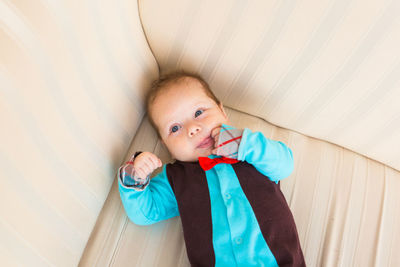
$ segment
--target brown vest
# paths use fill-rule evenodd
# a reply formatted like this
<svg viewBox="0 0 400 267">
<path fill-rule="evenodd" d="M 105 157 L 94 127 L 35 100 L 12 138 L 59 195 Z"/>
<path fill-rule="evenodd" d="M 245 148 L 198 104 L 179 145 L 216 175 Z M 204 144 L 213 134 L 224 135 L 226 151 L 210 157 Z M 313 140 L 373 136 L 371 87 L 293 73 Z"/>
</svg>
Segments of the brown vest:
<svg viewBox="0 0 400 267">
<path fill-rule="evenodd" d="M 294 220 L 292 214 L 282 193 L 279 185 L 273 182 L 259 172 L 250 164 L 246 162 L 240 162 L 232 165 L 232 166 L 239 180 L 241 186 L 252 208 L 257 220 L 264 238 L 276 259 L 279 266 L 305 266 L 304 260 Z M 209 191 L 205 171 L 202 170 L 198 162 L 182 162 L 177 160 L 174 164 L 168 164 L 166 169 L 169 182 L 175 195 L 177 201 L 182 223 L 184 237 L 189 260 L 192 266 L 215 266 L 215 257 L 212 239 L 212 229 L 211 206 Z"/>
</svg>

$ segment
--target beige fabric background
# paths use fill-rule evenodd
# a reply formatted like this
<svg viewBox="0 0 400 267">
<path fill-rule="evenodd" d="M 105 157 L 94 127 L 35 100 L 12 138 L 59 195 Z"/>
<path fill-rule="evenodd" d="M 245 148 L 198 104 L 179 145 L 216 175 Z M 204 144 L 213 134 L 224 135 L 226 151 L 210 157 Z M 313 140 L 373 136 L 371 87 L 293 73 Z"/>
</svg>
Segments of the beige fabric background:
<svg viewBox="0 0 400 267">
<path fill-rule="evenodd" d="M 281 184 L 295 216 L 307 261 L 312 266 L 400 266 L 399 248 L 400 134 L 400 64 L 399 0 L 375 0 L 235 1 L 231 0 L 211 1 L 178 0 L 166 1 L 91 0 L 29 1 L 3 0 L 0 4 L 0 260 L 2 266 L 166 266 L 188 266 L 178 217 L 151 227 L 140 227 L 128 222 L 115 187 L 116 169 L 135 150 L 145 148 L 157 152 L 166 161 L 169 155 L 160 146 L 146 120 L 139 126 L 144 115 L 143 98 L 150 81 L 158 76 L 158 64 L 163 72 L 179 68 L 198 71 L 208 80 L 219 98 L 227 105 L 233 122 L 237 125 L 260 129 L 268 136 L 288 143 L 295 152 L 296 171 Z"/>
<path fill-rule="evenodd" d="M 228 106 L 264 119 L 276 125 L 290 129 L 340 145 L 377 160 L 400 170 L 400 41 L 400 0 L 320 0 L 286 1 L 271 0 L 245 1 L 226 0 L 216 1 L 209 0 L 201 1 L 180 0 L 168 1 L 146 0 L 139 4 L 143 26 L 151 48 L 162 71 L 185 69 L 200 72 L 209 82 L 219 98 Z"/>
<path fill-rule="evenodd" d="M 129 0 L 107 1 L 0 1 L 0 143 L 0 266 L 72 266 L 77 265 L 114 179 L 115 171 L 121 163 L 143 115 L 143 94 L 150 81 L 158 76 L 158 68 L 144 37 L 138 14 L 137 3 Z"/>
</svg>

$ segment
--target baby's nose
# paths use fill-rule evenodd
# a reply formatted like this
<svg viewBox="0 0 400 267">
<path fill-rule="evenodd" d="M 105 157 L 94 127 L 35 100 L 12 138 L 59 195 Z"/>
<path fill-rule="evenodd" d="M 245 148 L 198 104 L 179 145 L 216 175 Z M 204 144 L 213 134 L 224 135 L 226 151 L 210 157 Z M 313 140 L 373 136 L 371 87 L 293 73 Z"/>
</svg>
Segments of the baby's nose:
<svg viewBox="0 0 400 267">
<path fill-rule="evenodd" d="M 201 130 L 200 126 L 196 125 L 193 125 L 189 127 L 189 136 L 191 137 L 195 135 Z"/>
</svg>

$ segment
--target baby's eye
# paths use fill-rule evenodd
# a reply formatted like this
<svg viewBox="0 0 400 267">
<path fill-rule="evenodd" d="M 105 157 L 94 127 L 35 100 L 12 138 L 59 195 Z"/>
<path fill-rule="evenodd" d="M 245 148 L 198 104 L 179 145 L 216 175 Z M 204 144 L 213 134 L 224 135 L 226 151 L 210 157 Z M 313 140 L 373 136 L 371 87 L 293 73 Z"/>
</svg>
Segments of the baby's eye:
<svg viewBox="0 0 400 267">
<path fill-rule="evenodd" d="M 175 125 L 171 128 L 171 132 L 174 133 L 178 131 L 180 127 L 181 126 Z"/>
<path fill-rule="evenodd" d="M 196 117 L 200 116 L 203 112 L 203 110 L 199 109 L 201 110 L 197 110 L 195 113 L 195 117 Z"/>
</svg>

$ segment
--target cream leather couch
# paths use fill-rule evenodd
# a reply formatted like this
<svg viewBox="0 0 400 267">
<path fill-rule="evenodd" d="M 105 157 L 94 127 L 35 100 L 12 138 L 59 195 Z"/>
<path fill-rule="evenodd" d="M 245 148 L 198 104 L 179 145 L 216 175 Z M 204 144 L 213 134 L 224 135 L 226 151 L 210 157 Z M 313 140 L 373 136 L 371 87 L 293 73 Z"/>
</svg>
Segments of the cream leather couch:
<svg viewBox="0 0 400 267">
<path fill-rule="evenodd" d="M 145 0 L 137 2 L 132 0 L 53 0 L 27 1 L 5 0 L 0 2 L 0 123 L 0 266 L 188 266 L 179 217 L 148 226 L 138 226 L 129 221 L 120 202 L 116 181 L 116 169 L 137 150 L 155 151 L 165 163 L 171 160 L 146 118 L 143 104 L 146 90 L 159 73 L 176 69 L 196 71 L 203 75 L 226 106 L 233 125 L 262 131 L 268 137 L 285 142 L 294 151 L 295 169 L 291 176 L 282 181 L 282 189 L 293 212 L 308 266 L 400 266 L 400 2 L 396 0 L 316 0 L 294 1 L 259 0 L 255 1 L 229 0 L 214 1 L 176 0 L 165 1 Z"/>
</svg>

